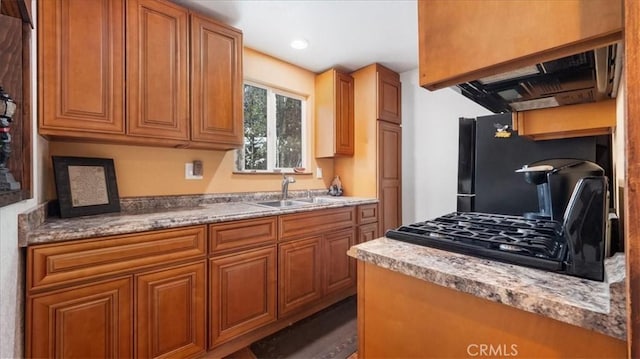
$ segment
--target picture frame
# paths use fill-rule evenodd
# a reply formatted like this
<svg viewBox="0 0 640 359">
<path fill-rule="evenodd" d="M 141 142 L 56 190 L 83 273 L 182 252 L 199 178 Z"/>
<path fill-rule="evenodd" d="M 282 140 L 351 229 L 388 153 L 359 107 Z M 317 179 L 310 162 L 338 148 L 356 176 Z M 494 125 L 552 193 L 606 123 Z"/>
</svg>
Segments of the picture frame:
<svg viewBox="0 0 640 359">
<path fill-rule="evenodd" d="M 52 156 L 55 184 L 60 210 L 60 217 L 65 218 L 116 212 L 121 211 L 114 164 L 113 159 L 102 158 L 72 157 Z"/>
</svg>

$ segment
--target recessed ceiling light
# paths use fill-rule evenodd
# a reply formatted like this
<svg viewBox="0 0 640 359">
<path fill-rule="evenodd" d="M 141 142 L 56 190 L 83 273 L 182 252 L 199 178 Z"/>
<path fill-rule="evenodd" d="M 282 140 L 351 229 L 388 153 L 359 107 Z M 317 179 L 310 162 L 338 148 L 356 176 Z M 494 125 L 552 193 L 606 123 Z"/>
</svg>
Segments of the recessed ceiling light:
<svg viewBox="0 0 640 359">
<path fill-rule="evenodd" d="M 308 47 L 308 43 L 306 40 L 302 39 L 296 39 L 291 42 L 290 46 L 295 49 L 304 49 Z"/>
</svg>

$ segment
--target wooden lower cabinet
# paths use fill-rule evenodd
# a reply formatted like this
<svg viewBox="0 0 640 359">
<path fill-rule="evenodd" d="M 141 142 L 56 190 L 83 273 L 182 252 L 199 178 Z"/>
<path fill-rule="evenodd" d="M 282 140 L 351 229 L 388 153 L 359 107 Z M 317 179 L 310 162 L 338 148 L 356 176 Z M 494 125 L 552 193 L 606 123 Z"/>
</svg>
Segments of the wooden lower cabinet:
<svg viewBox="0 0 640 359">
<path fill-rule="evenodd" d="M 352 226 L 344 229 L 318 236 L 296 240 L 279 244 L 279 297 L 278 315 L 282 316 L 305 308 L 332 294 L 355 287 L 356 282 L 355 263 L 346 253 L 355 242 L 355 230 Z"/>
<path fill-rule="evenodd" d="M 363 225 L 358 227 L 357 242 L 356 244 L 358 244 L 375 239 L 379 237 L 378 224 L 377 222 L 375 223 L 371 223 Z"/>
<path fill-rule="evenodd" d="M 136 286 L 136 357 L 144 358 L 190 357 L 205 352 L 205 307 L 206 297 L 205 262 L 203 260 L 192 264 L 175 266 L 135 276 Z"/>
<path fill-rule="evenodd" d="M 356 282 L 355 265 L 355 260 L 350 257 L 346 254 L 350 247 L 355 244 L 355 233 L 353 228 L 344 230 L 325 235 L 323 244 L 324 250 L 323 265 L 324 263 L 324 295 L 325 295 L 355 286 Z"/>
<path fill-rule="evenodd" d="M 88 285 L 76 286 L 29 297 L 26 331 L 27 340 L 26 357 L 41 358 L 125 358 L 133 356 L 133 310 L 132 305 L 133 289 L 131 277 L 124 277 Z"/>
<path fill-rule="evenodd" d="M 276 245 L 265 248 L 246 251 L 216 258 L 209 259 L 209 291 L 210 295 L 209 316 L 209 345 L 210 349 L 270 323 L 276 321 Z"/>
<path fill-rule="evenodd" d="M 307 306 L 312 304 L 322 298 L 322 270 L 321 266 L 322 258 L 322 253 L 321 246 L 322 236 L 317 236 L 279 244 L 278 263 L 278 313 L 280 317 L 296 311 L 303 309 Z"/>
<path fill-rule="evenodd" d="M 355 261 L 345 253 L 357 242 L 377 237 L 377 205 L 359 206 L 357 226 L 355 207 L 344 207 L 208 225 L 208 232 L 205 225 L 32 246 L 27 249 L 26 356 L 44 358 L 160 358 L 224 357 L 295 322 L 315 313 L 355 293 L 356 283 Z"/>
</svg>

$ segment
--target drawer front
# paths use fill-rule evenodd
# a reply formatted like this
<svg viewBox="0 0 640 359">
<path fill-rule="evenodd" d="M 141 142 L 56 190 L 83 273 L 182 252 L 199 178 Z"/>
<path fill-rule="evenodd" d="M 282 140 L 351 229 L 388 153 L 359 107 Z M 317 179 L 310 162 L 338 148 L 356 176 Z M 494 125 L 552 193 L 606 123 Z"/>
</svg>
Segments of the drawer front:
<svg viewBox="0 0 640 359">
<path fill-rule="evenodd" d="M 280 240 L 288 240 L 302 237 L 308 235 L 321 233 L 355 225 L 355 207 L 342 207 L 344 208 L 329 209 L 279 216 L 279 224 Z"/>
<path fill-rule="evenodd" d="M 227 252 L 232 250 L 248 248 L 263 244 L 275 243 L 277 238 L 277 221 L 275 216 L 261 219 L 244 220 L 212 225 L 209 226 L 209 251 L 213 254 L 217 254 Z"/>
<path fill-rule="evenodd" d="M 113 275 L 178 260 L 197 258 L 206 254 L 206 226 L 199 226 L 126 235 L 48 245 L 29 247 L 27 262 L 27 290 L 46 288 L 64 282 L 71 282 L 106 275 Z"/>
<path fill-rule="evenodd" d="M 378 221 L 378 203 L 373 203 L 375 204 L 359 205 L 357 211 L 357 222 L 359 225 L 371 223 L 374 223 Z"/>
</svg>

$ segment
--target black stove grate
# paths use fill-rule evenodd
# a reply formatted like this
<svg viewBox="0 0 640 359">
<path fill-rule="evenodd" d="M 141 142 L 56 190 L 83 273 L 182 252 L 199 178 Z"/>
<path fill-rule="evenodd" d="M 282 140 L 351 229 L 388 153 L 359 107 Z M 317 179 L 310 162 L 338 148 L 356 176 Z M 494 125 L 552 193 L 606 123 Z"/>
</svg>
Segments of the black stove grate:
<svg viewBox="0 0 640 359">
<path fill-rule="evenodd" d="M 566 253 L 566 247 L 562 235 L 562 226 L 558 222 L 547 220 L 526 219 L 522 217 L 470 212 L 455 212 L 431 220 L 407 225 L 388 231 L 385 235 L 390 238 L 421 245 L 473 255 L 550 270 L 561 270 Z"/>
</svg>

